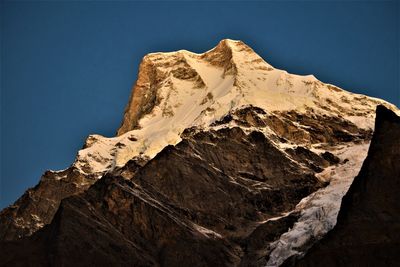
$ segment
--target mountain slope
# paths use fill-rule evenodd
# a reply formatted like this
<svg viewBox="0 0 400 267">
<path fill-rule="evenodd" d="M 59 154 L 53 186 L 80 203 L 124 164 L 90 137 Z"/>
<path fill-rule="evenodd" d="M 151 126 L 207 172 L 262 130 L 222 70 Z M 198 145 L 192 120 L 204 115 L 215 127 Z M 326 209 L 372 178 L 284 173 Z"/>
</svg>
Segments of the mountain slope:
<svg viewBox="0 0 400 267">
<path fill-rule="evenodd" d="M 162 264 L 163 246 L 168 250 L 168 260 L 191 260 L 186 249 L 176 253 L 171 238 L 178 231 L 184 240 L 189 240 L 205 253 L 198 264 L 209 262 L 218 255 L 228 255 L 220 265 L 278 265 L 291 255 L 300 255 L 335 225 L 340 201 L 362 164 L 371 138 L 376 106 L 381 104 L 397 112 L 396 107 L 381 100 L 351 93 L 319 81 L 313 76 L 294 75 L 272 67 L 241 41 L 223 40 L 215 48 L 202 54 L 196 54 L 183 50 L 167 53 L 153 53 L 144 57 L 117 136 L 110 138 L 94 135 L 89 136 L 70 168 L 59 172 L 49 171 L 44 174 L 36 187 L 28 190 L 17 202 L 0 212 L 0 237 L 5 254 L 10 261 L 23 261 L 17 254 L 9 253 L 12 246 L 31 247 L 25 244 L 36 244 L 40 248 L 72 237 L 70 230 L 81 235 L 87 235 L 87 229 L 99 225 L 98 229 L 91 230 L 110 242 L 122 235 L 128 237 L 125 241 L 121 239 L 121 258 L 130 257 L 145 265 Z M 94 235 L 88 235 L 86 241 L 96 253 L 94 257 L 100 259 L 112 252 L 103 243 L 97 244 Z M 73 261 L 72 252 L 60 243 L 56 260 Z M 36 254 L 43 263 L 58 264 L 41 249 L 33 251 L 30 247 L 26 252 Z M 121 211 L 126 218 L 142 218 L 130 226 L 114 217 L 119 217 Z M 118 202 L 110 196 L 111 187 L 126 188 L 118 194 Z M 170 235 L 164 236 L 154 230 L 172 226 Z M 215 241 L 217 251 L 209 251 L 202 246 Z M 161 221 L 150 222 L 155 209 Z M 132 232 L 131 228 L 142 227 L 144 233 Z M 142 203 L 139 208 L 132 206 L 135 201 Z M 87 219 L 75 218 L 82 213 Z M 107 208 L 116 212 L 111 216 Z M 164 243 L 153 242 L 161 238 Z M 62 232 L 51 230 L 65 228 Z M 70 240 L 79 244 L 80 240 Z"/>
<path fill-rule="evenodd" d="M 281 213 L 291 211 L 298 201 L 322 185 L 309 169 L 299 167 L 278 149 L 274 148 L 261 132 L 253 132 L 247 135 L 239 128 L 232 128 L 209 132 L 200 132 L 186 137 L 174 147 L 168 146 L 142 168 L 136 171 L 134 162 L 130 162 L 120 171 L 120 175 L 108 175 L 102 178 L 83 194 L 64 199 L 53 221 L 28 239 L 1 243 L 0 258 L 4 259 L 3 264 L 27 264 L 34 258 L 35 262 L 52 265 L 92 264 L 106 262 L 113 265 L 131 263 L 135 264 L 173 266 L 181 265 L 206 266 L 237 266 L 244 251 L 240 248 L 246 244 L 245 237 L 262 222 Z M 89 244 L 90 254 L 78 247 L 85 244 Z M 39 248 L 55 247 L 58 249 L 51 253 Z M 41 256 L 21 257 L 21 255 L 33 255 L 32 249 Z M 214 164 L 210 164 L 212 158 L 220 158 Z M 239 162 L 243 165 L 239 170 L 235 167 Z M 268 233 L 269 229 L 264 229 L 261 233 Z M 84 258 L 85 264 L 77 259 Z"/>
<path fill-rule="evenodd" d="M 399 253 L 400 249 L 400 198 L 398 192 L 400 185 L 400 117 L 380 105 L 377 112 L 375 131 L 368 154 L 359 174 L 354 180 L 349 190 L 343 199 L 335 228 L 330 232 L 306 254 L 304 258 L 296 262 L 295 266 L 398 266 L 400 259 Z M 294 260 L 286 264 L 291 266 Z"/>
</svg>

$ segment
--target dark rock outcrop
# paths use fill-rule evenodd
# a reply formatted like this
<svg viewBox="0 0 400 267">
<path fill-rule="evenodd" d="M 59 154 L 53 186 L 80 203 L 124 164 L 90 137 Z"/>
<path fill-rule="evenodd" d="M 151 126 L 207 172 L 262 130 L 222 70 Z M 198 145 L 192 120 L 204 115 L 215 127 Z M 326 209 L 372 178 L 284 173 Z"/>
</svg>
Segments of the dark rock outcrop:
<svg viewBox="0 0 400 267">
<path fill-rule="evenodd" d="M 295 111 L 275 112 L 270 113 L 258 107 L 253 106 L 249 106 L 237 110 L 224 116 L 221 120 L 217 121 L 212 124 L 214 126 L 226 124 L 232 122 L 243 127 L 253 127 L 262 128 L 269 127 L 275 134 L 277 139 L 281 142 L 290 141 L 296 144 L 302 145 L 307 144 L 318 144 L 323 143 L 327 145 L 335 145 L 348 142 L 358 142 L 372 139 L 372 131 L 368 129 L 363 129 L 358 127 L 350 121 L 342 117 L 323 116 L 314 114 L 313 112 L 301 113 Z"/>
<path fill-rule="evenodd" d="M 131 265 L 138 266 L 176 266 L 178 262 L 196 266 L 203 266 L 215 262 L 222 266 L 227 265 L 232 258 L 223 243 L 218 244 L 218 238 L 209 238 L 197 230 L 189 221 L 179 218 L 172 208 L 159 203 L 152 194 L 146 191 L 129 181 L 116 177 L 104 177 L 84 194 L 71 197 L 62 201 L 61 205 L 51 224 L 45 227 L 29 238 L 18 241 L 3 242 L 0 246 L 1 266 L 25 266 L 33 264 L 35 266 L 123 266 Z"/>
<path fill-rule="evenodd" d="M 130 162 L 116 174 L 108 174 L 83 193 L 64 199 L 51 223 L 31 236 L 15 241 L 0 242 L 0 266 L 23 266 L 32 262 L 41 266 L 100 265 L 124 266 L 131 264 L 138 266 L 257 266 L 264 264 L 265 248 L 291 226 L 298 217 L 294 214 L 273 220 L 269 220 L 293 209 L 300 200 L 324 185 L 315 178 L 313 170 L 300 166 L 277 148 L 260 132 L 245 133 L 240 127 L 187 133 L 185 137 L 177 146 L 168 146 L 154 158 L 140 168 L 135 161 Z M 258 259 L 253 259 L 253 255 L 258 255 Z"/>
<path fill-rule="evenodd" d="M 293 258 L 286 262 L 286 266 L 398 266 L 400 262 L 400 197 L 399 193 L 400 183 L 400 118 L 393 112 L 382 106 L 378 106 L 375 129 L 368 155 L 359 174 L 355 179 L 349 190 L 343 199 L 336 226 L 300 260 Z"/>
<path fill-rule="evenodd" d="M 44 225 L 50 223 L 59 206 L 60 201 L 65 198 L 84 191 L 98 179 L 90 175 L 84 175 L 73 167 L 71 167 L 63 171 L 59 172 L 48 171 L 41 177 L 41 181 L 34 187 L 29 189 L 12 205 L 6 208 L 0 212 L 0 240 L 13 240 L 30 235 L 39 229 Z"/>
</svg>

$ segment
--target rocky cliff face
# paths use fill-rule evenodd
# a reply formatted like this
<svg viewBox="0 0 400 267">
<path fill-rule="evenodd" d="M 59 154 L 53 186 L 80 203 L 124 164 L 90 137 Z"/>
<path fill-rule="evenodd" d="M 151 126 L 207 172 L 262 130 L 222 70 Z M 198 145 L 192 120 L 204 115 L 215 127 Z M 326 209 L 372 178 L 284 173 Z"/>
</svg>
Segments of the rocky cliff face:
<svg viewBox="0 0 400 267">
<path fill-rule="evenodd" d="M 377 110 L 377 115 L 374 135 L 365 161 L 358 176 L 354 180 L 349 190 L 343 199 L 335 228 L 331 231 L 300 260 L 293 258 L 287 261 L 286 265 L 307 266 L 398 266 L 400 259 L 400 197 L 398 193 L 400 185 L 400 117 L 380 105 Z"/>
<path fill-rule="evenodd" d="M 302 254 L 335 225 L 341 199 L 359 170 L 366 154 L 372 134 L 376 106 L 380 104 L 398 112 L 396 107 L 381 100 L 350 93 L 331 85 L 322 83 L 312 76 L 298 76 L 273 68 L 241 41 L 223 40 L 215 48 L 202 54 L 196 54 L 184 50 L 168 53 L 153 53 L 144 57 L 117 137 L 107 138 L 97 135 L 90 135 L 73 164 L 67 170 L 46 172 L 37 186 L 27 191 L 17 202 L 0 213 L 1 265 L 35 263 L 45 265 L 99 264 L 152 266 L 156 265 L 237 266 L 277 266 L 290 256 Z"/>
</svg>

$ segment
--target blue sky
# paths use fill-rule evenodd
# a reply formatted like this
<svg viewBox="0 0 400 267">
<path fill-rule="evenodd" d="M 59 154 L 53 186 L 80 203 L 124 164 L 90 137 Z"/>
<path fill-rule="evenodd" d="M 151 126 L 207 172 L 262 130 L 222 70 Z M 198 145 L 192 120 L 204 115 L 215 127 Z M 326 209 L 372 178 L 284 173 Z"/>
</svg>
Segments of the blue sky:
<svg viewBox="0 0 400 267">
<path fill-rule="evenodd" d="M 313 74 L 322 81 L 334 84 L 351 91 L 385 99 L 399 106 L 399 5 L 397 1 L 366 1 L 336 2 L 332 1 L 280 2 L 250 1 L 188 2 L 184 1 L 168 2 L 101 1 L 97 2 L 81 1 L 38 2 L 2 1 L 1 6 L 1 167 L 0 209 L 7 206 L 17 199 L 27 188 L 36 185 L 45 169 L 66 169 L 73 161 L 76 153 L 82 146 L 87 135 L 91 133 L 113 136 L 121 121 L 124 108 L 137 74 L 138 65 L 142 57 L 149 52 L 185 49 L 197 52 L 209 50 L 223 38 L 240 39 L 249 45 L 273 66 L 298 74 Z"/>
</svg>

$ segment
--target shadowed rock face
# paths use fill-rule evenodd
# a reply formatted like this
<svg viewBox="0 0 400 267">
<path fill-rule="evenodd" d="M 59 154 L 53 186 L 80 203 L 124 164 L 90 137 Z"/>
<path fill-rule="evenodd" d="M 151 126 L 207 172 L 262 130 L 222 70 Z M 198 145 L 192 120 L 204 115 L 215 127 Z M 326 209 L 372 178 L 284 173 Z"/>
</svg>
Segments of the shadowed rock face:
<svg viewBox="0 0 400 267">
<path fill-rule="evenodd" d="M 367 157 L 359 174 L 355 179 L 348 192 L 343 199 L 336 226 L 300 260 L 293 258 L 286 262 L 286 266 L 398 266 L 400 259 L 400 196 L 399 192 L 400 184 L 400 118 L 391 111 L 378 105 L 375 130 Z"/>
<path fill-rule="evenodd" d="M 144 167 L 131 179 L 139 182 L 143 186 L 152 188 L 180 207 L 193 211 L 193 220 L 205 226 L 229 236 L 236 236 L 249 231 L 248 227 L 253 223 L 290 210 L 301 199 L 323 185 L 315 178 L 312 170 L 301 167 L 272 145 L 261 132 L 252 132 L 247 135 L 239 127 L 214 131 L 190 134 L 179 144 L 175 147 L 168 147 Z"/>
<path fill-rule="evenodd" d="M 237 127 L 218 130 L 186 132 L 183 140 L 176 146 L 169 146 L 138 170 L 135 162 L 130 162 L 117 174 L 105 176 L 84 193 L 63 200 L 52 222 L 29 238 L 1 243 L 0 259 L 2 265 L 22 265 L 32 262 L 42 265 L 58 266 L 75 264 L 86 265 L 106 265 L 119 266 L 130 264 L 141 266 L 239 266 L 259 266 L 264 262 L 265 248 L 296 221 L 297 214 L 271 221 L 267 219 L 292 210 L 301 199 L 323 185 L 315 178 L 313 170 L 300 166 L 272 144 L 261 132 L 247 133 Z M 259 255 L 259 259 L 253 258 L 252 255 Z"/>
<path fill-rule="evenodd" d="M 337 145 L 344 142 L 355 142 L 370 139 L 370 131 L 360 129 L 348 121 L 337 118 L 314 118 L 312 114 L 307 115 L 300 115 L 294 112 L 279 114 L 280 118 L 257 107 L 250 106 L 234 111 L 212 125 L 215 126 L 224 126 L 229 123 L 239 126 L 232 130 L 222 130 L 218 133 L 212 132 L 202 132 L 190 137 L 190 132 L 197 132 L 196 129 L 187 128 L 183 134 L 188 134 L 188 139 L 181 144 L 176 149 L 184 148 L 185 144 L 193 147 L 193 142 L 199 138 L 205 139 L 194 148 L 205 154 L 203 160 L 195 159 L 203 164 L 213 163 L 219 169 L 234 177 L 241 177 L 240 181 L 245 180 L 263 181 L 272 176 L 276 182 L 282 177 L 286 177 L 285 173 L 297 173 L 303 164 L 312 172 L 319 172 L 329 165 L 339 163 L 335 156 L 329 153 L 319 155 L 300 145 L 307 145 L 321 141 L 328 146 L 333 144 Z M 64 171 L 54 172 L 49 171 L 44 174 L 39 184 L 25 193 L 16 203 L 0 212 L 0 240 L 13 240 L 30 235 L 51 221 L 62 199 L 84 191 L 98 179 L 98 174 L 84 174 L 72 166 Z M 264 161 L 257 162 L 259 153 L 277 153 L 277 149 L 270 142 L 277 141 L 288 142 L 288 140 L 300 146 L 296 148 L 286 149 L 286 153 L 290 156 L 291 160 L 286 159 L 286 163 L 282 164 L 279 157 L 275 159 L 271 158 L 271 164 L 288 165 L 283 167 L 280 173 L 270 172 L 261 172 L 268 168 Z M 248 147 L 247 143 L 240 140 L 245 134 L 241 129 L 247 129 L 254 128 L 262 130 L 269 128 L 273 131 L 274 135 L 269 136 L 270 141 L 267 141 L 263 134 L 255 132 L 250 135 L 252 140 L 263 139 L 264 141 L 260 143 L 263 147 L 264 151 L 260 148 L 243 153 Z M 147 158 L 135 157 L 123 169 L 124 173 L 130 172 L 129 178 L 147 162 Z M 220 145 L 218 154 L 209 154 L 207 150 L 210 146 L 207 142 L 211 143 L 217 140 Z M 269 199 L 269 205 L 274 208 L 286 199 Z M 241 166 L 242 170 L 230 171 L 229 168 L 236 168 L 243 160 L 247 160 L 247 166 Z M 237 138 L 235 142 L 223 144 L 220 140 L 224 140 L 232 137 Z M 229 157 L 236 157 L 237 161 L 231 161 Z M 191 151 L 185 154 L 189 155 L 197 151 Z M 246 155 L 247 159 L 238 158 Z M 260 198 L 258 202 L 264 202 Z M 236 147 L 238 144 L 241 148 Z"/>
<path fill-rule="evenodd" d="M 259 107 L 250 106 L 245 108 L 239 109 L 232 114 L 228 114 L 220 120 L 213 123 L 213 125 L 222 125 L 231 122 L 243 127 L 252 127 L 263 128 L 268 127 L 273 131 L 280 142 L 292 142 L 299 145 L 310 144 L 324 144 L 334 146 L 346 142 L 359 142 L 365 140 L 370 140 L 373 132 L 369 129 L 363 129 L 358 127 L 353 123 L 341 117 L 321 116 L 311 112 L 299 113 L 294 110 L 287 112 L 267 112 Z"/>
<path fill-rule="evenodd" d="M 59 206 L 60 201 L 65 198 L 85 190 L 97 179 L 90 175 L 84 175 L 72 167 L 60 172 L 54 172 L 48 171 L 43 175 L 39 184 L 32 188 L 27 190 L 21 198 L 12 205 L 0 212 L 0 240 L 12 240 L 32 234 L 46 224 L 50 223 Z"/>
</svg>

